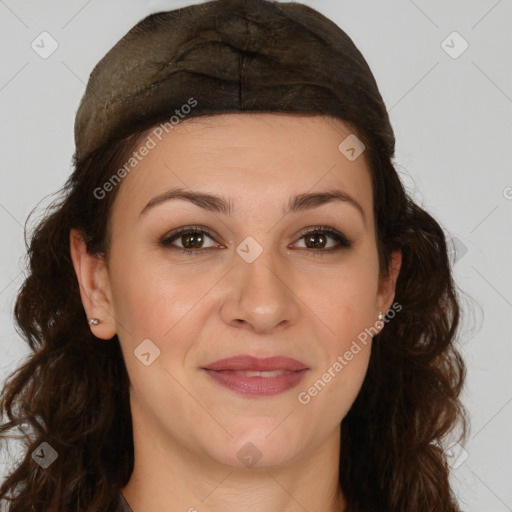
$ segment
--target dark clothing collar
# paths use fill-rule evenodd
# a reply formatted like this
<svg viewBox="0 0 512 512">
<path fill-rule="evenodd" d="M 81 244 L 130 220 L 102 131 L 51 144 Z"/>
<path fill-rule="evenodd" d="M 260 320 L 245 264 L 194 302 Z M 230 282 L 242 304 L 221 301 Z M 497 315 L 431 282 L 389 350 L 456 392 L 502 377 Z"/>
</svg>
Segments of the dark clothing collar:
<svg viewBox="0 0 512 512">
<path fill-rule="evenodd" d="M 119 495 L 118 503 L 116 507 L 113 511 L 114 512 L 133 512 L 121 491 Z"/>
</svg>

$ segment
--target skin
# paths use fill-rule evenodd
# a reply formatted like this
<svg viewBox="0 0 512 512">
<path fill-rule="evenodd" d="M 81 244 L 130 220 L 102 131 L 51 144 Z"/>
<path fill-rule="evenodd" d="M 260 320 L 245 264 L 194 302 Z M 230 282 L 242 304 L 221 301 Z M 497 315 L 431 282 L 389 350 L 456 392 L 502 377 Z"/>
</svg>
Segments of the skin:
<svg viewBox="0 0 512 512">
<path fill-rule="evenodd" d="M 328 117 L 240 113 L 188 119 L 176 126 L 123 180 L 114 203 L 111 220 L 112 245 L 107 261 L 88 254 L 78 231 L 70 232 L 71 253 L 87 318 L 101 318 L 102 324 L 90 327 L 97 337 L 107 340 L 118 334 L 131 383 L 130 391 L 134 433 L 135 465 L 131 478 L 122 491 L 134 512 L 189 511 L 244 512 L 343 511 L 344 498 L 339 488 L 339 427 L 365 379 L 372 339 L 354 357 L 307 405 L 299 403 L 298 394 L 312 386 L 347 349 L 363 330 L 375 325 L 379 311 L 385 312 L 392 306 L 402 254 L 394 252 L 389 277 L 379 281 L 379 273 L 370 172 L 363 155 L 351 162 L 337 148 L 351 131 L 347 125 Z M 268 357 L 281 354 L 303 362 L 311 369 L 297 388 L 269 397 L 246 397 L 220 385 L 200 368 L 213 361 L 240 354 Z M 233 215 L 207 211 L 185 200 L 170 200 L 139 214 L 150 199 L 175 186 L 230 198 L 235 210 Z M 158 243 L 176 228 L 192 224 L 212 229 L 214 237 L 203 235 L 202 253 L 188 255 Z M 365 217 L 348 201 L 335 201 L 283 216 L 290 197 L 301 193 L 326 191 L 336 188 L 345 191 L 360 204 Z M 330 236 L 308 246 L 300 230 L 319 225 L 333 227 L 352 242 L 352 247 L 326 252 L 338 242 Z M 249 235 L 264 249 L 252 264 L 244 261 L 234 249 Z M 160 355 L 146 367 L 133 352 L 147 338 L 160 350 Z M 262 457 L 253 467 L 246 467 L 236 454 L 248 441 L 257 447 Z M 179 236 L 172 242 L 177 249 L 188 242 Z"/>
</svg>

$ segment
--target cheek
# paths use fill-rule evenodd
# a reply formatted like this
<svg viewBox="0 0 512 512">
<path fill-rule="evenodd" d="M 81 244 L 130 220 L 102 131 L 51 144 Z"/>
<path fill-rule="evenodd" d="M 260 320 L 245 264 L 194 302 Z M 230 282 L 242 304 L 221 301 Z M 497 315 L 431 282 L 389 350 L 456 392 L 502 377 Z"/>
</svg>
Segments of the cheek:
<svg viewBox="0 0 512 512">
<path fill-rule="evenodd" d="M 312 299 L 308 305 L 311 309 L 326 325 L 330 334 L 328 338 L 331 346 L 341 349 L 365 329 L 373 325 L 377 319 L 375 315 L 375 304 L 378 287 L 378 267 L 371 258 L 361 258 L 346 265 L 335 268 L 329 273 L 316 276 L 314 285 L 310 286 L 309 295 Z"/>
<path fill-rule="evenodd" d="M 119 334 L 127 335 L 134 343 L 138 338 L 162 339 L 172 331 L 174 325 L 185 316 L 195 302 L 197 302 L 203 292 L 198 287 L 202 281 L 187 275 L 165 258 L 165 253 L 152 247 L 146 250 L 141 247 L 141 241 L 120 233 L 116 244 L 112 250 L 111 283 L 115 315 L 115 319 L 118 324 Z"/>
<path fill-rule="evenodd" d="M 335 280 L 326 281 L 327 297 L 323 301 L 323 309 L 318 315 L 329 328 L 321 331 L 327 334 L 319 337 L 318 361 L 307 381 L 300 388 L 297 398 L 298 402 L 306 408 L 310 417 L 320 417 L 330 426 L 339 424 L 348 412 L 358 394 L 366 375 L 371 352 L 372 334 L 369 328 L 374 325 L 374 302 L 376 286 L 366 271 L 356 272 L 354 267 L 350 273 L 338 273 Z M 317 311 L 320 311 L 321 299 L 317 296 Z M 339 279 L 339 283 L 331 283 Z"/>
<path fill-rule="evenodd" d="M 141 251 L 139 255 L 123 261 L 113 269 L 113 292 L 115 316 L 119 337 L 133 385 L 143 387 L 154 385 L 153 380 L 163 378 L 166 383 L 164 387 L 168 390 L 172 389 L 176 392 L 176 383 L 168 374 L 162 373 L 146 372 L 150 368 L 165 369 L 181 381 L 190 360 L 195 361 L 194 353 L 197 349 L 196 345 L 216 309 L 218 301 L 212 288 L 225 271 L 218 273 L 210 268 L 198 266 L 194 269 L 187 265 L 179 265 L 170 262 L 162 255 L 149 254 Z M 146 346 L 150 353 L 158 355 L 149 368 L 140 365 L 140 355 L 147 353 Z M 147 389 L 150 395 L 155 391 Z"/>
<path fill-rule="evenodd" d="M 312 410 L 318 408 L 318 414 L 322 413 L 321 409 L 327 407 L 329 412 L 322 412 L 333 417 L 333 421 L 340 421 L 348 411 L 359 391 L 366 374 L 371 350 L 372 329 L 377 319 L 375 315 L 375 302 L 378 286 L 378 265 L 370 249 L 363 254 L 358 255 L 345 265 L 333 268 L 326 275 L 317 275 L 314 286 L 308 286 L 311 300 L 307 305 L 321 321 L 317 324 L 327 326 L 321 331 L 326 334 L 320 338 L 322 355 L 310 378 L 301 389 L 303 395 L 298 397 L 300 403 L 312 405 Z"/>
<path fill-rule="evenodd" d="M 321 417 L 329 425 L 338 425 L 348 413 L 360 390 L 366 375 L 370 352 L 370 344 L 366 345 L 356 342 L 358 346 L 354 345 L 341 354 L 325 368 L 316 375 L 308 384 L 309 386 L 298 397 L 299 402 L 309 409 L 310 416 Z M 350 354 L 350 360 L 346 355 Z"/>
</svg>

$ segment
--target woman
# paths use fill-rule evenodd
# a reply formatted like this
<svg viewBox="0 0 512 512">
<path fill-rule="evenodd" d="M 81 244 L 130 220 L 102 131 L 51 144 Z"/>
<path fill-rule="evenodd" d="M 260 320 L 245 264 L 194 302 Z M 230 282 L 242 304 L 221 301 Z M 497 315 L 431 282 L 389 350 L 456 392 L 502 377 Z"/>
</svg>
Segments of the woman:
<svg viewBox="0 0 512 512">
<path fill-rule="evenodd" d="M 454 345 L 460 310 L 440 225 L 407 196 L 392 164 L 394 136 L 382 98 L 368 65 L 346 33 L 306 5 L 255 0 L 219 0 L 150 16 L 140 22 L 98 63 L 91 76 L 75 120 L 75 167 L 58 202 L 34 231 L 29 249 L 30 272 L 16 301 L 16 321 L 35 354 L 8 380 L 0 404 L 10 420 L 1 427 L 2 435 L 19 425 L 29 425 L 26 456 L 4 482 L 0 497 L 10 501 L 10 511 L 67 511 L 254 510 L 401 511 L 458 512 L 441 443 L 457 423 L 465 433 L 465 415 L 459 399 L 466 368 Z"/>
</svg>

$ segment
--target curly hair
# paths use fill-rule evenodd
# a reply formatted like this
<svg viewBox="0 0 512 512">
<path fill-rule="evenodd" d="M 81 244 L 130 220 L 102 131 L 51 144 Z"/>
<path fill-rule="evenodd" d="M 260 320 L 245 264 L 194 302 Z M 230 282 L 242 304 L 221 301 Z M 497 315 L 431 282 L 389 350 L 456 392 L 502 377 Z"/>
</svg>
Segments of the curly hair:
<svg viewBox="0 0 512 512">
<path fill-rule="evenodd" d="M 325 60 L 338 58 L 339 76 L 307 76 L 305 68 L 289 66 L 282 77 L 277 69 L 271 85 L 254 73 L 250 85 L 260 93 L 240 108 L 239 77 L 210 77 L 209 52 L 194 54 L 194 71 L 183 75 L 179 85 L 198 101 L 188 117 L 230 112 L 276 112 L 293 115 L 320 115 L 336 117 L 351 126 L 366 146 L 364 156 L 371 172 L 380 274 L 386 277 L 393 250 L 402 251 L 402 263 L 396 286 L 395 299 L 403 308 L 374 339 L 367 374 L 357 398 L 341 424 L 340 485 L 346 499 L 346 512 L 461 512 L 449 483 L 449 466 L 440 443 L 458 426 L 460 432 L 459 441 L 467 436 L 468 418 L 459 397 L 465 380 L 466 367 L 455 345 L 460 321 L 460 299 L 452 275 L 445 234 L 437 221 L 409 197 L 393 164 L 395 139 L 385 106 L 367 62 L 344 32 L 317 12 L 301 4 L 255 0 L 244 4 L 276 33 L 284 34 L 291 21 L 336 32 L 339 41 L 336 58 L 323 47 Z M 99 201 L 93 193 L 126 161 L 146 131 L 167 118 L 166 112 L 155 112 L 125 124 L 115 140 L 109 140 L 82 159 L 74 158 L 74 170 L 27 240 L 28 272 L 17 297 L 14 312 L 17 329 L 33 353 L 10 375 L 0 397 L 0 409 L 7 421 L 0 425 L 0 439 L 22 438 L 26 451 L 0 487 L 0 500 L 8 500 L 10 512 L 110 511 L 114 506 L 120 489 L 127 484 L 134 466 L 133 434 L 129 396 L 129 379 L 117 335 L 108 344 L 93 335 L 87 322 L 70 253 L 70 231 L 75 227 L 83 233 L 88 253 L 107 258 L 110 246 L 109 221 L 118 187 Z M 43 470 L 30 456 L 45 441 L 58 453 L 58 460 Z M 174 11 L 150 15 L 137 25 L 138 30 L 154 30 Z M 301 58 L 322 68 L 315 41 L 304 41 Z M 222 88 L 223 96 L 212 100 L 214 88 Z M 209 4 L 242 4 L 227 0 L 218 0 Z M 19 437 L 8 434 L 13 428 L 24 432 Z M 231 51 L 237 63 L 242 52 Z M 336 92 L 329 84 L 338 79 Z M 290 35 L 299 41 L 298 33 Z"/>
</svg>

